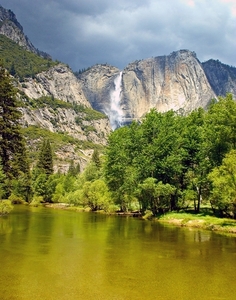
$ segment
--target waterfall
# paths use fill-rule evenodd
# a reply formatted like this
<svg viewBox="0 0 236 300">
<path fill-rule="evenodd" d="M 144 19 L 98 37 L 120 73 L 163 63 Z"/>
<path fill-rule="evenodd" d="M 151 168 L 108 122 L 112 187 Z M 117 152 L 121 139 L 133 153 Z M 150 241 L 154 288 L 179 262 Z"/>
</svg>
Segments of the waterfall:
<svg viewBox="0 0 236 300">
<path fill-rule="evenodd" d="M 122 72 L 120 72 L 118 76 L 114 79 L 114 90 L 111 91 L 110 96 L 110 111 L 108 116 L 113 130 L 121 126 L 122 125 L 123 113 L 123 112 L 120 105 L 121 98 L 122 84 Z"/>
</svg>

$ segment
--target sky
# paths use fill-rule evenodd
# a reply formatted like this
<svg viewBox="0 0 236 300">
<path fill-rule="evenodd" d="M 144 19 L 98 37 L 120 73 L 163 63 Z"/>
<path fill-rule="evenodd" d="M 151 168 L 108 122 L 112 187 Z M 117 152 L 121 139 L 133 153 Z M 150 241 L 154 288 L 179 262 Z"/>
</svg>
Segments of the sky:
<svg viewBox="0 0 236 300">
<path fill-rule="evenodd" d="M 217 59 L 226 64 L 236 66 L 236 0 L 33 0 L 0 0 L 0 5 L 14 12 L 25 33 L 34 45 L 39 50 L 49 53 L 52 57 L 69 65 L 75 72 L 98 63 L 106 63 L 119 68 L 121 70 L 134 61 L 169 54 L 174 51 L 185 49 L 196 52 L 198 59 L 203 62 L 209 59 Z"/>
</svg>

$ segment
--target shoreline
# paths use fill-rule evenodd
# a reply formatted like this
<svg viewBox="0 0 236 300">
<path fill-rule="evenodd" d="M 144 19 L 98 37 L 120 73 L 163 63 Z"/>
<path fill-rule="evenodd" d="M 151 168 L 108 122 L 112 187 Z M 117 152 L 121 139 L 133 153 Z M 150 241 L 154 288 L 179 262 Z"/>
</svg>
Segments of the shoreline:
<svg viewBox="0 0 236 300">
<path fill-rule="evenodd" d="M 155 218 L 156 221 L 161 223 L 181 227 L 193 228 L 211 231 L 223 234 L 229 234 L 233 236 L 236 236 L 236 220 L 224 218 L 220 218 L 208 215 L 204 216 L 200 214 L 180 213 L 169 213 L 167 214 L 162 216 L 158 218 Z"/>
<path fill-rule="evenodd" d="M 236 220 L 232 219 L 223 218 L 219 218 L 214 216 L 200 214 L 195 214 L 183 212 L 178 213 L 174 212 L 170 212 L 160 216 L 161 217 L 154 217 L 149 214 L 141 216 L 140 212 L 110 212 L 98 211 L 94 213 L 102 213 L 112 215 L 128 217 L 134 217 L 138 218 L 142 220 L 149 220 L 162 223 L 180 227 L 194 228 L 199 229 L 205 230 L 212 231 L 223 234 L 229 234 L 232 236 L 236 236 Z M 91 212 L 91 210 L 87 208 L 81 207 L 70 206 L 69 204 L 63 203 L 48 203 L 43 206 L 50 208 L 57 209 L 61 209 L 80 212 Z"/>
</svg>

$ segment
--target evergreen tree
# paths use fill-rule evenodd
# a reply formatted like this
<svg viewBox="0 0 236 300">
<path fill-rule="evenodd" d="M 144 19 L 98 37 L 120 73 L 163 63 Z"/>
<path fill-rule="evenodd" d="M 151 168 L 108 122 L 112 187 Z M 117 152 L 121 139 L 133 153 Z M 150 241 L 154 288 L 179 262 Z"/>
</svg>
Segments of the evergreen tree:
<svg viewBox="0 0 236 300">
<path fill-rule="evenodd" d="M 2 169 L 1 159 L 0 162 L 0 200 L 2 199 L 5 193 L 5 181 L 6 177 Z"/>
<path fill-rule="evenodd" d="M 51 146 L 49 140 L 44 140 L 42 146 L 40 150 L 39 157 L 37 165 L 37 168 L 42 172 L 40 173 L 44 173 L 48 176 L 52 174 L 53 174 L 53 158 Z"/>
<path fill-rule="evenodd" d="M 25 141 L 20 131 L 20 122 L 21 114 L 19 110 L 20 103 L 17 99 L 17 91 L 14 87 L 11 80 L 10 76 L 0 64 L 0 155 L 2 162 L 2 168 L 5 175 L 7 179 L 8 185 L 8 189 L 7 194 L 9 195 L 11 191 L 11 181 L 18 178 L 21 174 L 29 174 L 29 165 L 27 161 L 26 150 L 25 145 Z"/>
<path fill-rule="evenodd" d="M 98 150 L 96 149 L 94 149 L 94 151 L 92 155 L 92 161 L 96 166 L 99 170 L 99 167 L 100 169 L 101 163 Z"/>
<path fill-rule="evenodd" d="M 75 176 L 79 174 L 80 172 L 80 166 L 79 162 L 75 167 L 74 161 L 72 160 L 71 160 L 68 171 L 68 175 L 73 176 Z"/>
</svg>

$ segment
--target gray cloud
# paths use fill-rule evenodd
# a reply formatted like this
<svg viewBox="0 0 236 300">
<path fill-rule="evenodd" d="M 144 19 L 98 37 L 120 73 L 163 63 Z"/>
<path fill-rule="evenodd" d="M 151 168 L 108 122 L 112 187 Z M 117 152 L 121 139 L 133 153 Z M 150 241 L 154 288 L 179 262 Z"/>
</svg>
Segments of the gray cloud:
<svg viewBox="0 0 236 300">
<path fill-rule="evenodd" d="M 173 51 L 181 49 L 188 49 L 196 52 L 199 59 L 204 61 L 210 58 L 218 59 L 224 63 L 236 66 L 236 41 L 235 37 L 236 27 L 236 14 L 234 1 L 226 0 L 143 0 L 122 0 L 118 1 L 104 0 L 42 0 L 38 1 L 26 0 L 12 0 L 0 0 L 0 4 L 4 7 L 12 10 L 16 15 L 19 22 L 23 25 L 25 33 L 36 47 L 51 54 L 53 58 L 69 64 L 74 71 L 85 68 L 97 63 L 108 63 L 122 69 L 130 62 L 139 59 L 168 54 Z"/>
</svg>

